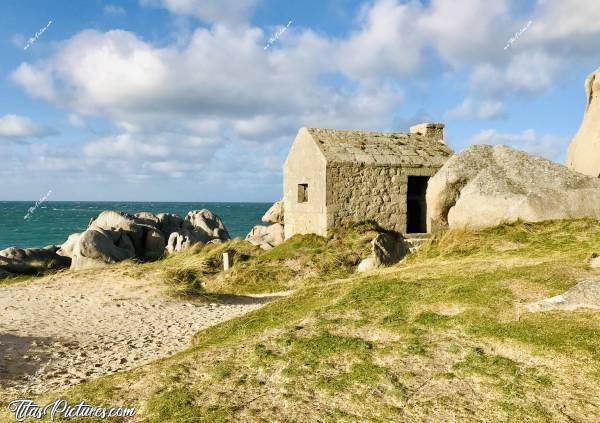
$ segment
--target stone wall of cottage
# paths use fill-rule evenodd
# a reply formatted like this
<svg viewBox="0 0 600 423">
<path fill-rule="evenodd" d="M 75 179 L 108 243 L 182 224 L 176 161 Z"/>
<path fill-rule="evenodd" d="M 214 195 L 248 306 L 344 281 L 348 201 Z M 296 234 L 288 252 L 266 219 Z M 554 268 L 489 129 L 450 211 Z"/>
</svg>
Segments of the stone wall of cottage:
<svg viewBox="0 0 600 423">
<path fill-rule="evenodd" d="M 407 206 L 406 201 L 408 176 L 433 176 L 437 171 L 438 167 L 404 168 L 397 166 L 370 166 L 350 163 L 336 164 L 329 163 L 327 167 L 326 176 L 326 195 L 327 225 L 330 229 L 344 223 L 368 220 L 372 219 L 385 229 L 394 230 L 401 233 L 406 233 L 406 220 Z"/>
<path fill-rule="evenodd" d="M 284 166 L 284 230 L 286 239 L 296 234 L 314 233 L 323 236 L 327 234 L 326 195 L 326 161 L 306 129 L 302 128 L 299 132 L 290 150 Z M 300 184 L 306 184 L 308 201 L 304 202 L 298 202 L 298 192 Z"/>
</svg>

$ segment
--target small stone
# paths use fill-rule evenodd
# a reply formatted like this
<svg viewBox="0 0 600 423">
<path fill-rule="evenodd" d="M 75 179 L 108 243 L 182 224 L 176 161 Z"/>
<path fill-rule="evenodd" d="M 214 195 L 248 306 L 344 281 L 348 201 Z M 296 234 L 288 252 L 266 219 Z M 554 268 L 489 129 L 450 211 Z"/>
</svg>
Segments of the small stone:
<svg viewBox="0 0 600 423">
<path fill-rule="evenodd" d="M 592 253 L 588 259 L 588 263 L 590 267 L 590 268 L 594 269 L 596 268 L 600 268 L 600 255 L 599 255 L 596 253 Z"/>
<path fill-rule="evenodd" d="M 592 279 L 582 281 L 562 294 L 529 304 L 525 307 L 528 312 L 541 312 L 553 310 L 557 310 L 570 311 L 582 308 L 600 310 L 600 279 Z"/>
</svg>

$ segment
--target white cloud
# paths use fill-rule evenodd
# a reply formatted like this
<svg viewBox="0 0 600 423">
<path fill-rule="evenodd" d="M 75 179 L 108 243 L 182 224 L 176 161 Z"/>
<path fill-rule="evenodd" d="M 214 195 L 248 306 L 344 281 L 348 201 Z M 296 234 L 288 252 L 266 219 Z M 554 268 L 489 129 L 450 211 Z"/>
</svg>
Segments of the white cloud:
<svg viewBox="0 0 600 423">
<path fill-rule="evenodd" d="M 430 7 L 424 10 L 415 23 L 416 28 L 429 43 L 436 48 L 440 55 L 453 65 L 458 65 L 492 59 L 500 55 L 501 49 L 497 51 L 489 46 L 500 45 L 503 41 L 497 29 L 507 25 L 510 21 L 508 14 L 507 0 L 461 0 L 459 5 L 455 0 L 432 0 Z"/>
<path fill-rule="evenodd" d="M 57 131 L 47 126 L 38 124 L 34 122 L 29 118 L 13 114 L 10 114 L 0 117 L 0 139 L 15 140 L 13 141 L 23 140 L 29 138 L 41 138 L 57 134 Z"/>
<path fill-rule="evenodd" d="M 501 133 L 494 129 L 488 129 L 480 132 L 475 135 L 468 141 L 467 145 L 476 144 L 488 144 L 495 145 L 502 144 L 526 151 L 532 154 L 538 155 L 558 162 L 563 162 L 565 152 L 570 139 L 549 135 L 539 136 L 534 129 L 527 129 L 520 133 Z"/>
<path fill-rule="evenodd" d="M 113 4 L 109 4 L 104 6 L 103 10 L 104 14 L 109 15 L 119 15 L 123 16 L 127 14 L 126 13 L 125 9 L 119 6 Z"/>
<path fill-rule="evenodd" d="M 503 117 L 506 115 L 503 103 L 498 101 L 486 100 L 482 101 L 477 104 L 471 97 L 467 97 L 464 101 L 448 111 L 443 115 L 447 119 L 453 119 L 457 118 L 462 119 L 495 119 Z"/>
<path fill-rule="evenodd" d="M 170 119 L 174 116 L 212 116 L 256 122 L 261 116 L 310 114 L 310 110 L 319 104 L 329 104 L 344 93 L 320 83 L 318 78 L 324 73 L 337 73 L 355 83 L 382 82 L 388 77 L 398 83 L 422 69 L 425 49 L 433 48 L 451 65 L 476 63 L 471 78 L 471 92 L 484 100 L 476 116 L 493 118 L 502 115 L 499 99 L 512 94 L 538 95 L 550 89 L 564 66 L 563 60 L 540 48 L 506 54 L 503 48 L 505 38 L 492 39 L 490 24 L 511 23 L 505 0 L 491 3 L 480 0 L 468 0 L 469 7 L 456 7 L 451 0 L 433 0 L 427 8 L 416 2 L 401 3 L 397 0 L 380 0 L 361 8 L 357 29 L 346 38 L 334 39 L 291 27 L 277 49 L 266 52 L 262 48 L 266 34 L 258 28 L 213 26 L 196 30 L 185 45 L 175 44 L 157 47 L 126 31 L 85 31 L 65 42 L 59 52 L 48 61 L 34 65 L 23 63 L 13 74 L 13 79 L 33 96 L 45 99 L 83 114 L 105 114 L 116 120 L 140 125 L 140 120 L 155 122 L 156 116 Z M 175 13 L 196 13 L 213 10 L 229 11 L 222 3 L 196 0 L 161 0 L 159 4 Z M 240 9 L 250 10 L 254 1 L 237 3 Z M 497 43 L 499 49 L 489 49 Z"/>
<path fill-rule="evenodd" d="M 247 21 L 251 15 L 259 0 L 140 0 L 141 6 L 162 7 L 177 15 L 185 15 L 192 16 L 210 22 L 232 24 L 239 24 Z"/>
<path fill-rule="evenodd" d="M 346 40 L 341 41 L 338 51 L 338 59 L 341 69 L 346 73 L 354 77 L 367 77 L 375 74 L 392 75 L 399 73 L 407 74 L 416 70 L 421 62 L 421 50 L 424 44 L 423 34 L 416 30 L 414 24 L 422 10 L 420 6 L 413 2 L 401 4 L 394 0 L 380 0 L 372 5 L 364 6 L 359 16 L 359 28 Z"/>
<path fill-rule="evenodd" d="M 530 15 L 524 18 L 509 18 L 504 21 L 506 28 L 506 39 L 501 40 L 504 47 L 514 34 L 520 32 L 523 28 L 528 27 L 508 49 L 500 49 L 502 54 L 474 63 L 475 67 L 471 75 L 471 92 L 497 99 L 513 95 L 539 96 L 551 90 L 557 81 L 577 62 L 596 60 L 597 50 L 597 41 L 600 34 L 600 2 L 581 0 L 536 0 Z M 476 51 L 494 50 L 489 47 L 496 44 L 489 43 Z M 486 6 L 495 7 L 497 2 L 486 2 Z M 532 25 L 527 26 L 530 20 Z M 480 58 L 485 59 L 480 53 Z"/>
<path fill-rule="evenodd" d="M 504 108 L 503 102 L 493 101 L 484 101 L 480 103 L 480 107 L 478 113 L 478 117 L 485 119 L 493 119 L 503 117 L 506 115 Z"/>
<path fill-rule="evenodd" d="M 78 115 L 76 114 L 69 114 L 68 119 L 68 123 L 72 126 L 76 128 L 86 128 L 87 126 L 85 120 Z"/>
<path fill-rule="evenodd" d="M 552 50 L 556 53 L 565 54 L 571 56 L 593 54 L 597 53 L 597 40 L 600 33 L 600 2 L 585 0 L 537 0 L 537 6 L 531 19 L 533 23 L 526 36 L 523 37 L 523 43 L 538 46 L 544 46 Z"/>
<path fill-rule="evenodd" d="M 85 31 L 72 38 L 52 61 L 37 68 L 32 74 L 50 75 L 53 80 L 61 83 L 60 96 L 52 98 L 55 103 L 72 107 L 84 113 L 105 112 L 109 107 L 127 108 L 134 102 L 153 96 L 160 85 L 167 82 L 168 68 L 168 52 L 161 49 L 155 49 L 140 40 L 134 35 L 128 32 L 117 30 L 102 34 L 96 31 Z M 17 74 L 15 78 L 20 82 Z"/>
<path fill-rule="evenodd" d="M 162 131 L 183 129 L 198 135 L 199 125 L 208 125 L 218 129 L 231 126 L 242 135 L 257 137 L 296 130 L 300 122 L 327 123 L 353 123 L 360 118 L 367 126 L 385 124 L 386 114 L 398 107 L 403 95 L 395 84 L 360 83 L 355 89 L 334 88 L 323 85 L 319 79 L 331 47 L 309 32 L 300 34 L 295 38 L 295 46 L 282 51 L 267 53 L 262 49 L 263 32 L 255 28 L 235 29 L 218 26 L 211 29 L 197 29 L 186 48 L 178 49 L 172 46 L 157 48 L 124 31 L 84 31 L 65 43 L 60 51 L 48 61 L 36 65 L 22 64 L 12 78 L 34 96 L 46 98 L 58 105 L 81 114 L 107 116 L 130 133 L 142 128 Z M 236 57 L 236 66 L 231 66 L 231 57 Z"/>
<path fill-rule="evenodd" d="M 358 29 L 346 40 L 340 40 L 338 51 L 340 67 L 349 75 L 360 77 L 379 75 L 405 76 L 422 71 L 427 62 L 427 51 L 435 51 L 450 67 L 457 68 L 487 61 L 494 62 L 502 60 L 506 38 L 501 32 L 490 28 L 510 27 L 512 20 L 508 13 L 508 0 L 497 0 L 492 2 L 484 0 L 463 0 L 458 6 L 455 0 L 432 0 L 427 7 L 418 1 L 381 0 L 365 4 L 359 16 Z M 498 50 L 489 47 L 498 45 Z"/>
<path fill-rule="evenodd" d="M 84 146 L 83 151 L 85 156 L 93 158 L 106 158 L 129 159 L 141 159 L 145 157 L 156 157 L 161 158 L 166 156 L 169 151 L 166 145 L 153 145 L 145 143 L 135 139 L 129 134 L 123 134 L 118 136 L 102 138 Z"/>
<path fill-rule="evenodd" d="M 551 89 L 563 70 L 564 64 L 561 58 L 547 53 L 542 50 L 534 50 L 536 51 L 521 52 L 515 55 L 506 67 L 495 66 L 487 63 L 476 66 L 472 74 L 470 83 L 473 91 L 483 95 L 499 97 L 505 97 L 512 94 L 531 95 L 540 95 Z"/>
<path fill-rule="evenodd" d="M 33 97 L 43 99 L 49 101 L 56 101 L 56 96 L 53 75 L 46 69 L 33 67 L 27 63 L 23 63 L 13 72 L 12 76 L 13 80 L 23 87 L 27 93 Z"/>
<path fill-rule="evenodd" d="M 188 46 L 181 51 L 173 47 L 156 48 L 125 31 L 111 31 L 104 33 L 84 31 L 65 43 L 64 48 L 48 62 L 35 67 L 23 63 L 12 77 L 34 96 L 48 99 L 61 106 L 71 108 L 87 114 L 107 114 L 121 117 L 132 114 L 137 116 L 188 115 L 206 114 L 213 115 L 249 115 L 261 110 L 280 110 L 283 103 L 292 109 L 305 99 L 302 91 L 313 76 L 312 72 L 305 74 L 301 71 L 289 73 L 290 68 L 276 59 L 271 60 L 258 45 L 263 33 L 258 29 L 232 30 L 222 27 L 218 27 L 211 31 L 204 29 L 197 30 Z M 231 66 L 231 57 L 236 57 L 236 66 Z"/>
<path fill-rule="evenodd" d="M 27 43 L 27 38 L 22 34 L 16 34 L 11 37 L 11 43 L 20 49 L 23 49 Z"/>
<path fill-rule="evenodd" d="M 265 42 L 272 33 L 248 24 L 258 1 L 176 0 L 141 0 L 143 5 L 163 7 L 173 14 L 192 16 L 210 23 L 209 27 L 198 27 L 173 42 L 159 45 L 128 31 L 84 31 L 57 45 L 55 51 L 44 60 L 23 63 L 12 73 L 13 80 L 32 96 L 52 103 L 71 113 L 70 123 L 76 126 L 91 117 L 102 117 L 113 123 L 119 134 L 87 142 L 77 159 L 58 160 L 58 152 L 45 153 L 46 163 L 53 159 L 56 167 L 79 169 L 82 161 L 91 169 L 125 175 L 132 180 L 166 176 L 228 181 L 250 180 L 279 185 L 281 162 L 299 126 L 323 126 L 343 128 L 389 129 L 400 115 L 406 86 L 416 79 L 422 81 L 428 96 L 437 94 L 427 85 L 431 79 L 452 85 L 458 69 L 469 77 L 467 98 L 446 116 L 495 120 L 504 115 L 504 103 L 510 95 L 539 95 L 551 90 L 573 59 L 594 56 L 588 44 L 599 35 L 595 19 L 600 22 L 595 6 L 574 7 L 556 34 L 551 34 L 552 25 L 562 13 L 562 3 L 556 0 L 540 0 L 534 5 L 532 16 L 510 16 L 512 0 L 465 0 L 458 8 L 454 0 L 409 1 L 375 0 L 364 4 L 350 33 L 338 37 L 304 29 L 293 15 L 286 18 L 295 21 L 272 49 L 264 51 Z M 551 153 L 562 140 L 533 133 L 507 134 L 483 131 L 475 139 L 502 140 Z M 523 27 L 524 18 L 534 22 L 509 51 L 502 50 L 510 36 Z M 576 42 L 577 49 L 564 55 L 552 47 Z M 580 22 L 589 25 L 577 32 Z"/>
</svg>

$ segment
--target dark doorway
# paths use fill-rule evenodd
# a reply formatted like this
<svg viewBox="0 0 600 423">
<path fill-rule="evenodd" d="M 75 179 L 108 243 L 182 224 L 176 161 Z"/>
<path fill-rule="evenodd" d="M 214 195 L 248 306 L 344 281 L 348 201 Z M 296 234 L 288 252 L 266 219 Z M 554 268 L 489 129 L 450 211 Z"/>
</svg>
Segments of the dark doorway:
<svg viewBox="0 0 600 423">
<path fill-rule="evenodd" d="M 408 176 L 407 195 L 407 233 L 423 233 L 427 232 L 426 213 L 426 194 L 427 184 L 429 177 L 419 176 Z"/>
</svg>

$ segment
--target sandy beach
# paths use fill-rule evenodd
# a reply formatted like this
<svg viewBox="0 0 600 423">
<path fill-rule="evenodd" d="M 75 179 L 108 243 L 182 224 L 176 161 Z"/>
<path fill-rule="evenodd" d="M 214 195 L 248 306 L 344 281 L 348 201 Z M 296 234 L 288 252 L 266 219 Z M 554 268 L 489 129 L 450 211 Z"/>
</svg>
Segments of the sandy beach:
<svg viewBox="0 0 600 423">
<path fill-rule="evenodd" d="M 214 302 L 180 300 L 167 296 L 161 283 L 135 279 L 124 275 L 122 271 L 107 268 L 96 272 L 62 273 L 37 280 L 0 287 L 0 390 L 5 392 L 0 396 L 30 393 L 34 394 L 78 384 L 83 381 L 133 368 L 157 359 L 171 355 L 188 347 L 193 334 L 200 330 L 259 308 L 277 296 L 245 297 L 232 297 Z"/>
</svg>

